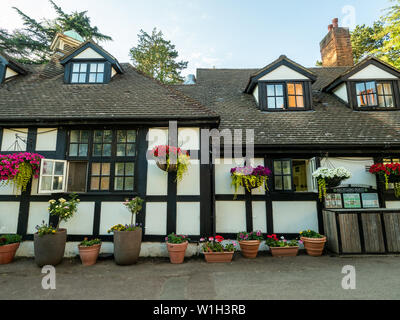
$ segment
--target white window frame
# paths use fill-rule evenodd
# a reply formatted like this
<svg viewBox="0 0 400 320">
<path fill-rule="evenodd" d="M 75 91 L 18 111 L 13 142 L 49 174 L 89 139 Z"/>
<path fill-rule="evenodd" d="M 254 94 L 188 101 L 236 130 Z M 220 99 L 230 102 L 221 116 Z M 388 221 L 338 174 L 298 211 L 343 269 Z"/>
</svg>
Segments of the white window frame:
<svg viewBox="0 0 400 320">
<path fill-rule="evenodd" d="M 308 160 L 308 170 L 309 174 L 308 179 L 308 191 L 317 193 L 318 191 L 318 184 L 316 178 L 315 179 L 312 175 L 317 169 L 317 158 L 315 157 Z"/>
<path fill-rule="evenodd" d="M 46 159 L 41 159 L 40 174 L 39 176 L 38 191 L 39 194 L 59 193 L 63 193 L 66 191 L 67 181 L 67 171 L 68 161 L 66 160 Z M 63 179 L 63 185 L 61 190 L 52 190 L 53 188 L 51 183 L 51 190 L 44 190 L 41 188 L 42 184 L 42 180 L 43 176 L 51 176 L 52 178 L 57 175 L 54 175 L 55 165 L 57 163 L 62 163 L 64 164 Z M 51 162 L 53 162 L 53 171 L 51 175 L 43 175 L 44 163 L 44 161 Z"/>
</svg>

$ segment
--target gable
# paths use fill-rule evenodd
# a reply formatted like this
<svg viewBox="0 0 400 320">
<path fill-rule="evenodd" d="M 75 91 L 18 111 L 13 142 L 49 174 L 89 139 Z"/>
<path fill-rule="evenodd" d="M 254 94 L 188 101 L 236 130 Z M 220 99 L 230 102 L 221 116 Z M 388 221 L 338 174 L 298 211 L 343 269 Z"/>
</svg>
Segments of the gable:
<svg viewBox="0 0 400 320">
<path fill-rule="evenodd" d="M 73 59 L 104 59 L 106 58 L 91 48 L 89 47 L 74 57 Z"/>
<path fill-rule="evenodd" d="M 373 64 L 370 64 L 364 68 L 356 73 L 350 77 L 349 78 L 350 80 L 365 79 L 399 79 L 396 76 L 384 70 Z"/>
<path fill-rule="evenodd" d="M 7 79 L 18 75 L 19 74 L 10 68 L 8 66 L 6 69 L 5 79 Z"/>
<path fill-rule="evenodd" d="M 268 81 L 275 80 L 310 80 L 309 78 L 287 66 L 283 65 L 282 65 L 277 68 L 269 73 L 266 74 L 257 80 L 261 81 L 264 80 Z"/>
</svg>

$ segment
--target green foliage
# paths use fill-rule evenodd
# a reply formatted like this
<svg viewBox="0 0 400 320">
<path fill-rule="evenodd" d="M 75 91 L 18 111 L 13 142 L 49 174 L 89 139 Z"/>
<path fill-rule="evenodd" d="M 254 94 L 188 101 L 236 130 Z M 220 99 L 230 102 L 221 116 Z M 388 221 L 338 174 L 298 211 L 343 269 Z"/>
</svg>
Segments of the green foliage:
<svg viewBox="0 0 400 320">
<path fill-rule="evenodd" d="M 80 34 L 85 40 L 93 39 L 99 41 L 103 41 L 112 40 L 112 38 L 99 32 L 97 26 L 91 26 L 90 18 L 87 15 L 87 11 L 79 12 L 66 13 L 51 0 L 50 3 L 57 14 L 56 18 L 51 20 L 45 18 L 39 21 L 22 12 L 20 9 L 13 7 L 17 12 L 23 21 L 24 27 L 10 32 L 5 29 L 0 29 L 0 50 L 4 50 L 18 61 L 22 63 L 45 63 L 50 59 L 51 52 L 49 47 L 57 32 L 62 33 L 69 30 L 74 30 Z"/>
<path fill-rule="evenodd" d="M 20 235 L 14 234 L 10 234 L 8 235 L 1 235 L 0 238 L 0 246 L 3 246 L 11 244 L 18 243 L 22 241 L 22 237 Z"/>
<path fill-rule="evenodd" d="M 283 237 L 282 236 L 280 240 L 278 240 L 275 234 L 271 235 L 273 236 L 267 236 L 266 244 L 270 247 L 295 247 L 299 246 L 299 241 L 297 240 L 287 240 Z"/>
<path fill-rule="evenodd" d="M 165 240 L 169 243 L 174 244 L 180 244 L 185 242 L 190 241 L 190 240 L 187 235 L 177 235 L 174 233 L 172 233 L 168 235 Z"/>
<path fill-rule="evenodd" d="M 151 77 L 163 83 L 168 84 L 181 83 L 184 78 L 180 75 L 181 71 L 187 68 L 188 62 L 182 61 L 175 61 L 178 57 L 178 53 L 175 49 L 175 46 L 170 41 L 163 39 L 163 33 L 154 28 L 151 35 L 141 29 L 138 35 L 138 45 L 130 49 L 130 54 L 133 64 L 138 70 Z"/>
<path fill-rule="evenodd" d="M 45 221 L 42 221 L 42 225 L 38 226 L 36 226 L 37 234 L 40 236 L 38 237 L 43 237 L 44 235 L 48 235 L 55 234 L 57 231 L 58 230 L 49 224 L 46 224 Z"/>
<path fill-rule="evenodd" d="M 253 175 L 233 174 L 231 176 L 231 185 L 234 186 L 235 190 L 235 194 L 234 199 L 238 198 L 237 197 L 237 193 L 240 186 L 245 187 L 250 193 L 253 188 L 263 187 L 266 190 L 268 190 L 268 176 Z"/>
<path fill-rule="evenodd" d="M 245 241 L 256 240 L 260 241 L 264 240 L 264 238 L 261 231 L 254 231 L 252 232 L 239 232 L 237 235 L 237 240 L 240 241 Z"/>
<path fill-rule="evenodd" d="M 84 238 L 84 240 L 78 245 L 85 247 L 89 247 L 103 243 L 100 241 L 102 240 L 95 238 L 97 239 L 88 240 L 88 238 Z"/>
<path fill-rule="evenodd" d="M 303 230 L 305 231 L 301 231 L 300 234 L 301 237 L 312 238 L 321 238 L 325 237 L 321 235 L 315 231 L 311 230 Z"/>
<path fill-rule="evenodd" d="M 53 216 L 58 216 L 59 220 L 56 228 L 58 231 L 61 220 L 62 221 L 67 221 L 71 218 L 73 217 L 77 210 L 77 207 L 80 201 L 75 193 L 74 193 L 70 195 L 70 199 L 68 201 L 63 198 L 56 200 L 53 199 L 49 201 L 49 209 L 48 207 L 49 213 Z"/>
<path fill-rule="evenodd" d="M 384 42 L 385 37 L 378 37 L 378 35 L 382 33 L 384 29 L 383 22 L 381 21 L 375 21 L 372 27 L 364 25 L 357 25 L 355 29 L 351 33 L 351 41 L 353 50 L 353 54 L 354 62 L 357 63 L 359 62 L 369 55 L 374 55 L 378 49 L 382 47 Z"/>
<path fill-rule="evenodd" d="M 124 205 L 131 213 L 131 225 L 133 225 L 133 219 L 134 215 L 139 213 L 142 209 L 142 207 L 144 200 L 139 197 L 135 197 L 130 200 L 128 199 L 125 200 Z"/>
<path fill-rule="evenodd" d="M 112 227 L 108 230 L 108 233 L 111 233 L 115 231 L 120 231 L 127 232 L 139 230 L 141 228 L 141 224 L 136 223 L 135 225 L 131 224 L 132 225 L 126 225 L 118 224 Z"/>
<path fill-rule="evenodd" d="M 212 237 L 211 236 L 207 242 L 204 238 L 200 239 L 200 241 L 202 244 L 202 251 L 205 252 L 233 252 L 237 250 L 238 246 L 238 245 L 235 241 L 222 243 L 225 239 L 224 238 L 220 236 L 216 236 L 215 238 Z"/>
<path fill-rule="evenodd" d="M 19 172 L 15 175 L 14 179 L 10 180 L 15 186 L 16 190 L 25 191 L 29 182 L 30 182 L 33 175 L 33 171 L 32 166 L 28 163 L 24 162 L 19 165 Z"/>
</svg>

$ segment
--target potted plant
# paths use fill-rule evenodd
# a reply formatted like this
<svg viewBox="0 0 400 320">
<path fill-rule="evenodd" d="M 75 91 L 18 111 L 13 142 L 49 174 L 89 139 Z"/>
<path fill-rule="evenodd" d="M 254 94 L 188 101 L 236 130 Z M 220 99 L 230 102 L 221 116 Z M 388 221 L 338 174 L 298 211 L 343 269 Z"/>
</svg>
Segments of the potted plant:
<svg viewBox="0 0 400 320">
<path fill-rule="evenodd" d="M 187 172 L 190 161 L 190 157 L 187 151 L 184 151 L 180 148 L 172 146 L 166 145 L 159 145 L 154 148 L 151 153 L 156 159 L 156 163 L 159 168 L 164 171 L 169 172 L 176 172 L 176 181 L 180 181 L 183 179 L 183 175 Z"/>
<path fill-rule="evenodd" d="M 100 239 L 96 239 L 88 240 L 88 238 L 84 238 L 84 239 L 78 246 L 80 257 L 83 265 L 86 266 L 90 266 L 96 264 L 97 259 L 100 251 L 101 245 L 102 244 Z"/>
<path fill-rule="evenodd" d="M 306 249 L 308 255 L 313 256 L 321 256 L 326 242 L 327 241 L 326 237 L 312 230 L 306 230 L 301 232 L 300 233 L 300 240 L 303 241 L 305 249 Z"/>
<path fill-rule="evenodd" d="M 201 238 L 200 241 L 202 244 L 201 249 L 205 257 L 206 262 L 211 263 L 224 263 L 231 262 L 233 257 L 234 252 L 237 250 L 237 243 L 235 242 L 221 243 L 225 240 L 222 236 L 208 237 L 208 242 L 205 238 Z"/>
<path fill-rule="evenodd" d="M 352 176 L 351 172 L 346 169 L 342 167 L 331 169 L 325 167 L 321 167 L 316 170 L 312 175 L 317 181 L 319 188 L 319 199 L 321 200 L 326 197 L 327 188 L 333 188 L 339 186 L 341 182 L 348 179 Z"/>
<path fill-rule="evenodd" d="M 179 264 L 183 263 L 185 255 L 185 252 L 188 246 L 188 242 L 190 239 L 185 235 L 177 235 L 174 233 L 169 234 L 165 239 L 167 242 L 167 247 L 169 254 L 170 258 L 170 262 L 173 264 Z"/>
<path fill-rule="evenodd" d="M 67 229 L 60 229 L 60 224 L 63 220 L 65 222 L 73 217 L 77 210 L 78 205 L 80 201 L 76 194 L 72 194 L 68 201 L 63 198 L 56 200 L 50 200 L 48 209 L 50 214 L 58 217 L 58 222 L 55 228 L 49 224 L 48 226 L 43 220 L 42 226 L 36 226 L 37 231 L 34 235 L 34 247 L 35 261 L 38 266 L 41 267 L 45 265 L 52 265 L 54 266 L 58 264 L 62 261 L 64 254 L 67 235 Z"/>
<path fill-rule="evenodd" d="M 393 183 L 394 185 L 394 189 L 395 195 L 398 199 L 400 196 L 400 163 L 389 163 L 387 164 L 379 163 L 371 166 L 369 170 L 370 173 L 378 175 L 381 181 L 385 182 L 385 187 L 387 191 L 389 188 L 389 183 Z"/>
<path fill-rule="evenodd" d="M 15 189 L 15 192 L 20 192 L 25 191 L 28 184 L 31 180 L 32 176 L 36 178 L 38 177 L 41 159 L 45 157 L 38 154 L 25 152 L 16 154 L 0 155 L 0 184 L 6 185 L 10 183 L 14 185 Z"/>
<path fill-rule="evenodd" d="M 241 232 L 237 234 L 237 240 L 239 241 L 240 247 L 242 254 L 245 258 L 249 258 L 253 259 L 257 257 L 258 251 L 262 240 L 264 240 L 263 236 L 261 231 L 254 231 L 249 233 L 247 232 Z"/>
<path fill-rule="evenodd" d="M 108 232 L 109 233 L 113 232 L 114 236 L 114 256 L 115 262 L 119 265 L 131 265 L 136 263 L 139 257 L 141 248 L 142 234 L 142 230 L 141 225 L 137 223 L 133 224 L 134 215 L 138 214 L 142 209 L 142 207 L 144 200 L 139 197 L 136 197 L 129 200 L 128 199 L 122 204 L 127 208 L 131 214 L 131 225 L 123 225 L 119 224 L 112 227 Z"/>
<path fill-rule="evenodd" d="M 232 185 L 235 189 L 235 193 L 234 197 L 236 200 L 238 190 L 240 186 L 245 187 L 250 193 L 252 189 L 262 187 L 266 190 L 268 190 L 268 178 L 271 173 L 269 167 L 259 166 L 255 168 L 251 166 L 246 166 L 244 167 L 236 167 L 231 169 L 231 175 Z"/>
<path fill-rule="evenodd" d="M 15 256 L 16 252 L 20 245 L 21 240 L 22 242 L 22 238 L 20 235 L 12 234 L 10 235 L 4 235 L 0 236 L 0 265 L 3 264 L 8 264 L 12 262 Z"/>
<path fill-rule="evenodd" d="M 283 237 L 281 237 L 279 241 L 275 233 L 272 235 L 268 235 L 267 238 L 266 243 L 269 247 L 271 253 L 273 257 L 282 257 L 297 256 L 299 249 L 299 243 L 302 243 L 302 241 L 292 240 L 287 240 Z"/>
</svg>

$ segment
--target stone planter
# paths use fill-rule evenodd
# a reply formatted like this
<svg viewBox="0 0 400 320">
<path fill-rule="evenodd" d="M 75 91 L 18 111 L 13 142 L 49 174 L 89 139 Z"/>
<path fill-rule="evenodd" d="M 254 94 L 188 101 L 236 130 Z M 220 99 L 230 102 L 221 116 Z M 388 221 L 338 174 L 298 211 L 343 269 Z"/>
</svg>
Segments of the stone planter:
<svg viewBox="0 0 400 320">
<path fill-rule="evenodd" d="M 169 254 L 170 258 L 170 262 L 173 264 L 182 264 L 184 260 L 185 254 L 185 252 L 188 246 L 188 242 L 186 242 L 179 244 L 167 243 L 167 247 Z"/>
<path fill-rule="evenodd" d="M 97 244 L 89 247 L 82 246 L 78 246 L 80 257 L 83 265 L 86 266 L 91 266 L 95 264 L 96 264 L 99 253 L 100 252 L 101 244 Z"/>
<path fill-rule="evenodd" d="M 16 252 L 20 245 L 19 241 L 18 243 L 14 243 L 2 246 L 0 246 L 0 265 L 4 264 L 8 264 L 12 262 L 15 256 Z"/>
<path fill-rule="evenodd" d="M 35 261 L 38 266 L 42 267 L 46 265 L 50 265 L 55 266 L 62 262 L 64 255 L 65 247 L 67 236 L 67 229 L 59 229 L 55 234 L 51 234 L 45 235 L 40 238 L 38 234 L 34 234 L 34 247 Z"/>
<path fill-rule="evenodd" d="M 313 256 L 321 256 L 323 252 L 324 247 L 327 240 L 326 237 L 320 238 L 311 238 L 301 237 L 301 241 L 303 241 L 305 249 L 306 249 L 308 255 Z"/>
<path fill-rule="evenodd" d="M 257 240 L 246 240 L 244 241 L 239 241 L 240 246 L 242 254 L 245 258 L 248 258 L 253 259 L 257 257 L 258 252 L 261 241 Z"/>
<path fill-rule="evenodd" d="M 142 229 L 140 228 L 134 231 L 114 231 L 114 257 L 116 264 L 121 265 L 131 265 L 136 263 L 139 257 L 141 247 L 142 235 Z"/>
<path fill-rule="evenodd" d="M 233 251 L 231 252 L 203 252 L 207 263 L 228 263 L 232 261 L 233 256 L 234 252 Z"/>
<path fill-rule="evenodd" d="M 273 257 L 290 257 L 297 256 L 299 249 L 299 247 L 297 246 L 295 247 L 270 247 L 270 251 Z"/>
<path fill-rule="evenodd" d="M 161 163 L 158 161 L 156 161 L 157 166 L 162 170 L 168 172 L 176 172 L 177 170 L 177 166 L 178 168 L 177 164 L 170 164 L 167 171 L 167 164 L 165 163 Z"/>
</svg>

